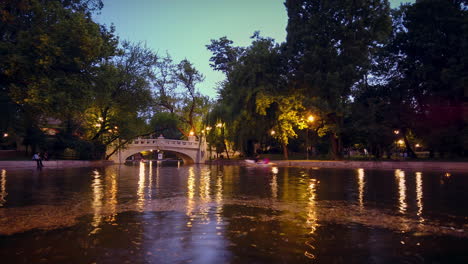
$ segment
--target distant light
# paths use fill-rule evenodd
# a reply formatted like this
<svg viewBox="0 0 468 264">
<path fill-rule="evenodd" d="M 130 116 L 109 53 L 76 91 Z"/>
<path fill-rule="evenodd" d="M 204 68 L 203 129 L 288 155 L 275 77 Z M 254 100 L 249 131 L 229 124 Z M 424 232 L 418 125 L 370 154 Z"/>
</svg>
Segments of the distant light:
<svg viewBox="0 0 468 264">
<path fill-rule="evenodd" d="M 445 177 L 447 177 L 447 178 L 451 176 L 451 173 L 447 173 L 449 172 L 445 173 Z"/>
<path fill-rule="evenodd" d="M 101 124 L 95 124 L 96 127 L 101 127 Z"/>
<path fill-rule="evenodd" d="M 278 167 L 272 167 L 272 173 L 274 174 L 278 174 Z"/>
<path fill-rule="evenodd" d="M 313 122 L 315 120 L 314 117 L 315 116 L 309 115 L 307 119 L 308 122 Z"/>
<path fill-rule="evenodd" d="M 217 123 L 216 127 L 222 127 L 222 123 Z"/>
<path fill-rule="evenodd" d="M 192 136 L 194 135 L 194 132 L 192 131 L 190 131 L 189 135 Z"/>
<path fill-rule="evenodd" d="M 269 133 L 272 135 L 275 135 L 276 132 L 273 130 Z"/>
<path fill-rule="evenodd" d="M 400 141 L 399 139 L 397 143 L 401 145 L 405 144 L 404 143 L 404 140 L 400 139 Z"/>
<path fill-rule="evenodd" d="M 8 133 L 4 133 L 3 136 L 4 137 L 8 137 L 9 136 Z"/>
<path fill-rule="evenodd" d="M 394 130 L 393 133 L 397 135 L 401 132 L 398 130 Z"/>
<path fill-rule="evenodd" d="M 212 129 L 213 128 L 209 126 L 205 128 L 207 129 L 206 130 L 208 131 Z"/>
<path fill-rule="evenodd" d="M 103 118 L 101 117 L 98 118 L 99 121 L 103 121 Z"/>
<path fill-rule="evenodd" d="M 150 149 L 150 152 L 153 152 L 153 149 Z"/>
<path fill-rule="evenodd" d="M 415 147 L 420 147 L 420 144 L 416 144 Z"/>
</svg>

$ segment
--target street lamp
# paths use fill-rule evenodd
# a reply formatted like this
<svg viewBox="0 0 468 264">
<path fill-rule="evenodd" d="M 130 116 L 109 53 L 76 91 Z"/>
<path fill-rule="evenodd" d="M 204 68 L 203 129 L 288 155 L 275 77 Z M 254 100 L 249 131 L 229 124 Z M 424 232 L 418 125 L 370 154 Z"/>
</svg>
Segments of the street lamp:
<svg viewBox="0 0 468 264">
<path fill-rule="evenodd" d="M 313 115 L 309 115 L 306 120 L 307 122 L 306 139 L 306 160 L 309 160 L 309 127 L 310 123 L 314 122 L 315 119 Z"/>
</svg>

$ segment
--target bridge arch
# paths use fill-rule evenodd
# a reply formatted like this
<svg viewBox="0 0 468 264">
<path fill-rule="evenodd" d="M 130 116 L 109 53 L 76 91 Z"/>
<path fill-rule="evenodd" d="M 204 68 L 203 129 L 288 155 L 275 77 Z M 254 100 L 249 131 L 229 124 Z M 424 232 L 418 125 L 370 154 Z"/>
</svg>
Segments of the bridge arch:
<svg viewBox="0 0 468 264">
<path fill-rule="evenodd" d="M 185 164 L 204 163 L 206 158 L 206 144 L 195 141 L 193 137 L 192 139 L 187 141 L 185 140 L 180 140 L 166 139 L 161 137 L 156 139 L 146 139 L 138 138 L 134 140 L 123 149 L 116 152 L 108 158 L 116 163 L 124 163 L 127 157 L 128 157 L 139 152 L 152 150 L 161 150 L 167 152 L 175 153 L 179 157 L 182 159 Z"/>
</svg>

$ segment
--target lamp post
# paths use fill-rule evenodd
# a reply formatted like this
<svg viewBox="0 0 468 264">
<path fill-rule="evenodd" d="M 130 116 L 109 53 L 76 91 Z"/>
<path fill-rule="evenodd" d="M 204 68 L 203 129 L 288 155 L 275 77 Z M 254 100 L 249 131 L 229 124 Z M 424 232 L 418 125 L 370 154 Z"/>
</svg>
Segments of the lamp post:
<svg viewBox="0 0 468 264">
<path fill-rule="evenodd" d="M 307 118 L 307 122 L 306 139 L 306 160 L 309 160 L 309 128 L 310 122 L 311 124 L 314 120 L 314 116 L 310 115 Z"/>
</svg>

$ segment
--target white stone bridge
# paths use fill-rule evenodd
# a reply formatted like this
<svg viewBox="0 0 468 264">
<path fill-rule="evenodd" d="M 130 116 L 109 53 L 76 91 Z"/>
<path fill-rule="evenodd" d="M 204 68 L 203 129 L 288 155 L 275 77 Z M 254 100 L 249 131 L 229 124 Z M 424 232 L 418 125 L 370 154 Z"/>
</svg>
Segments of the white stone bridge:
<svg viewBox="0 0 468 264">
<path fill-rule="evenodd" d="M 182 140 L 166 139 L 162 137 L 156 138 L 138 138 L 134 140 L 123 149 L 114 153 L 114 154 L 108 158 L 116 163 L 124 163 L 128 157 L 135 154 L 143 151 L 158 150 L 174 153 L 183 160 L 184 164 L 204 163 L 206 158 L 206 145 L 204 141 L 196 141 L 194 135 L 187 140 Z"/>
</svg>

